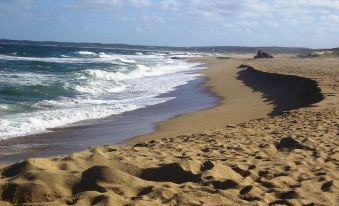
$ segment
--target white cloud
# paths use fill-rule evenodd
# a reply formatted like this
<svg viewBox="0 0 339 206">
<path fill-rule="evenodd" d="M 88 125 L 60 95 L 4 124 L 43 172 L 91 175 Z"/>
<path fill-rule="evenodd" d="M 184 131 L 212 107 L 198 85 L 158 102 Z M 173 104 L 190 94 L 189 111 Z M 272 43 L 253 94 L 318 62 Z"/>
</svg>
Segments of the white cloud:
<svg viewBox="0 0 339 206">
<path fill-rule="evenodd" d="M 291 29 L 288 27 L 293 26 L 297 29 L 314 30 L 324 24 L 338 25 L 339 0 L 233 0 L 215 0 L 211 1 L 201 0 L 167 0 L 158 2 L 170 2 L 171 8 L 175 8 L 176 12 L 170 14 L 183 18 L 191 19 L 196 18 L 202 22 L 206 22 L 210 24 L 222 24 L 229 29 L 233 28 L 238 29 L 241 27 L 253 28 L 261 26 L 269 28 Z M 160 7 L 158 8 L 166 10 L 169 7 Z M 232 22 L 231 24 L 224 22 Z M 333 28 L 330 28 L 333 32 Z"/>
<path fill-rule="evenodd" d="M 30 16 L 33 16 L 34 14 L 31 10 L 31 6 L 38 1 L 34 0 L 0 0 L 0 16 L 9 16 L 17 18 L 22 19 L 26 18 Z"/>
<path fill-rule="evenodd" d="M 258 26 L 260 24 L 258 22 L 254 21 L 241 21 L 238 23 L 242 26 L 253 28 Z"/>
<path fill-rule="evenodd" d="M 326 22 L 335 23 L 337 24 L 337 22 L 339 27 L 339 17 L 338 15 L 330 14 L 328 15 L 324 15 L 319 18 L 326 23 Z"/>
<path fill-rule="evenodd" d="M 72 8 L 92 9 L 101 10 L 99 9 L 108 10 L 113 9 L 120 8 L 124 6 L 131 6 L 139 8 L 145 8 L 149 7 L 154 3 L 150 0 L 76 0 L 76 2 L 67 7 Z"/>
<path fill-rule="evenodd" d="M 313 34 L 324 37 L 325 35 L 329 39 L 337 38 L 339 31 L 339 0 L 58 0 L 58 2 L 63 2 L 62 8 L 71 8 L 83 11 L 86 15 L 91 12 L 99 12 L 104 11 L 104 15 L 106 15 L 115 21 L 119 21 L 131 26 L 140 32 L 151 33 L 152 30 L 157 28 L 163 31 L 169 31 L 173 26 L 180 28 L 183 33 L 192 29 L 218 32 L 220 27 L 229 37 L 232 33 L 236 35 L 244 31 L 261 37 L 267 34 L 274 35 L 288 39 L 298 36 L 307 36 L 310 40 Z M 54 2 L 56 0 L 0 0 L 0 16 L 6 16 L 15 17 L 23 19 L 30 15 L 46 17 L 40 13 L 47 8 L 40 8 L 40 4 L 43 5 L 48 1 Z M 82 15 L 81 11 L 74 15 Z M 49 7 L 47 11 L 52 10 Z"/>
<path fill-rule="evenodd" d="M 152 5 L 153 4 L 151 0 L 129 0 L 130 5 L 137 7 L 148 7 Z"/>
<path fill-rule="evenodd" d="M 94 10 L 107 9 L 111 9 L 115 8 L 120 7 L 123 5 L 123 0 L 84 0 L 77 0 L 75 4 L 67 5 L 68 8 L 87 9 L 92 9 L 90 10 L 96 9 Z"/>
<path fill-rule="evenodd" d="M 179 10 L 179 8 L 181 5 L 179 1 L 175 0 L 163 0 L 158 2 L 158 7 L 160 7 L 160 9 L 163 9 L 168 11 L 173 10 L 173 11 L 178 10 Z"/>
</svg>

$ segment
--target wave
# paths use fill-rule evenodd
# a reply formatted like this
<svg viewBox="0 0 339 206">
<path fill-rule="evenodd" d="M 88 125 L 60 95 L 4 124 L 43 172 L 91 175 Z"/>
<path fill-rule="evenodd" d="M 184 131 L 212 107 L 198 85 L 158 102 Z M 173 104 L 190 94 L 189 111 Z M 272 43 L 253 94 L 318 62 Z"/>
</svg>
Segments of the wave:
<svg viewBox="0 0 339 206">
<path fill-rule="evenodd" d="M 47 132 L 49 132 L 49 128 L 55 128 L 68 125 L 80 121 L 101 118 L 116 114 L 119 114 L 123 112 L 133 110 L 137 108 L 135 105 L 119 105 L 106 105 L 88 106 L 76 108 L 57 109 L 45 111 L 38 111 L 27 114 L 27 113 L 18 114 L 13 118 L 9 117 L 5 119 L 0 119 L 0 125 L 3 125 L 0 128 L 0 137 L 4 139 L 12 137 L 23 136 Z"/>
<path fill-rule="evenodd" d="M 2 111 L 6 112 L 10 112 L 12 110 L 10 105 L 8 104 L 0 104 L 0 113 Z"/>
<path fill-rule="evenodd" d="M 126 85 L 121 84 L 117 84 L 114 82 L 107 82 L 93 81 L 89 81 L 85 84 L 81 84 L 73 86 L 75 90 L 81 93 L 87 94 L 91 94 L 96 96 L 104 94 L 109 94 L 111 95 L 115 93 L 120 93 L 125 90 L 126 86 Z"/>
<path fill-rule="evenodd" d="M 1 82 L 5 83 L 1 85 L 0 90 L 7 87 L 15 87 L 26 86 L 41 85 L 45 85 L 55 83 L 59 81 L 60 79 L 64 79 L 64 75 L 61 75 L 57 76 L 52 74 L 40 73 L 26 72 L 14 70 L 3 70 L 5 71 L 0 71 L 0 82 Z"/>
<path fill-rule="evenodd" d="M 209 54 L 200 53 L 182 52 L 170 52 L 169 57 L 174 58 L 191 58 L 200 57 L 209 56 Z"/>
<path fill-rule="evenodd" d="M 4 95 L 8 98 L 12 97 L 16 99 L 16 100 L 21 99 L 27 99 L 31 100 L 36 99 L 41 100 L 39 99 L 54 98 L 60 96 L 69 96 L 73 93 L 70 88 L 67 88 L 66 84 L 58 83 L 60 84 L 40 85 L 32 85 L 24 86 L 12 87 L 0 89 L 0 95 Z"/>
<path fill-rule="evenodd" d="M 0 58 L 1 60 L 16 61 L 32 61 L 41 62 L 60 63 L 88 63 L 92 62 L 83 58 L 67 58 L 61 57 L 63 58 L 55 57 L 28 57 L 12 56 L 4 55 L 0 54 Z"/>
<path fill-rule="evenodd" d="M 109 72 L 101 70 L 91 69 L 90 69 L 88 70 L 83 71 L 85 75 L 89 76 L 93 78 L 104 80 L 109 80 L 118 83 L 125 80 L 135 79 L 140 78 L 147 76 L 151 76 L 152 74 L 146 71 L 151 69 L 144 70 L 144 71 L 139 69 L 129 72 Z"/>
<path fill-rule="evenodd" d="M 61 57 L 26 57 L 14 56 L 4 55 L 0 54 L 0 58 L 1 60 L 14 61 L 34 61 L 39 62 L 60 63 L 77 63 L 81 64 L 92 63 L 108 63 L 120 65 L 126 65 L 126 63 L 135 63 L 135 60 L 124 58 L 114 55 L 110 55 L 103 53 L 101 53 L 95 57 L 79 57 L 81 58 L 76 57 L 72 57 L 65 55 L 61 55 Z"/>
<path fill-rule="evenodd" d="M 88 75 L 98 79 L 108 80 L 112 80 L 116 82 L 127 80 L 134 79 L 151 76 L 158 76 L 170 73 L 181 72 L 189 70 L 191 70 L 193 66 L 194 66 L 198 65 L 194 63 L 178 62 L 176 63 L 159 64 L 152 66 L 148 66 L 140 64 L 136 65 L 136 69 L 127 71 L 128 72 L 121 72 L 117 71 L 111 72 L 106 71 L 97 69 L 92 69 L 84 70 L 85 75 Z"/>
<path fill-rule="evenodd" d="M 96 53 L 88 51 L 79 51 L 75 53 L 78 53 L 76 54 L 85 55 L 98 55 Z"/>
<path fill-rule="evenodd" d="M 55 128 L 67 126 L 83 121 L 104 118 L 113 115 L 120 114 L 124 112 L 130 111 L 150 105 L 162 103 L 173 98 L 157 98 L 149 99 L 147 96 L 145 97 L 122 101 L 114 100 L 100 100 L 66 99 L 62 101 L 45 101 L 39 105 L 36 105 L 36 108 L 43 108 L 44 110 L 40 110 L 28 113 L 21 113 L 14 115 L 3 116 L 5 117 L 0 120 L 0 139 L 4 139 L 16 137 L 51 132 L 51 128 Z M 46 109 L 52 107 L 53 109 L 46 110 Z"/>
<path fill-rule="evenodd" d="M 27 110 L 29 107 L 29 105 L 21 104 L 20 105 L 16 104 L 0 104 L 0 112 L 13 113 L 23 112 Z"/>
<path fill-rule="evenodd" d="M 7 138 L 49 132 L 51 128 L 63 127 L 71 124 L 86 120 L 98 119 L 148 106 L 165 102 L 173 99 L 173 97 L 159 98 L 158 95 L 164 93 L 174 90 L 177 86 L 185 84 L 199 75 L 197 74 L 176 74 L 175 73 L 166 76 L 142 78 L 137 81 L 133 81 L 129 82 L 127 90 L 125 93 L 120 93 L 120 98 L 117 96 L 110 97 L 108 93 L 103 96 L 96 96 L 98 97 L 88 96 L 66 97 L 53 100 L 43 100 L 31 106 L 36 111 L 4 116 L 0 121 L 0 125 L 4 125 L 0 129 L 0 138 Z M 89 87 L 93 89 L 98 87 Z M 153 85 L 159 85 L 156 87 Z"/>
<path fill-rule="evenodd" d="M 117 61 L 120 61 L 126 63 L 135 63 L 135 60 L 133 60 L 125 58 L 120 57 L 116 55 L 110 55 L 103 52 L 102 51 L 99 55 L 100 59 L 101 58 Z"/>
<path fill-rule="evenodd" d="M 133 68 L 129 67 L 114 68 L 106 70 L 100 69 L 86 69 L 78 71 L 74 71 L 60 75 L 42 74 L 25 72 L 27 73 L 21 73 L 15 72 L 3 74 L 0 71 L 0 76 L 6 82 L 10 83 L 9 86 L 0 89 L 0 95 L 6 95 L 16 97 L 18 96 L 25 97 L 55 98 L 61 96 L 66 96 L 75 95 L 76 92 L 97 95 L 105 93 L 116 93 L 124 91 L 129 83 L 125 81 L 149 77 L 161 76 L 162 75 L 190 70 L 198 64 L 193 63 L 189 63 L 182 61 L 174 61 L 169 59 L 166 63 L 152 65 L 134 64 Z"/>
<path fill-rule="evenodd" d="M 76 53 L 79 53 L 77 54 L 88 56 L 93 56 L 104 59 L 109 60 L 116 61 L 120 61 L 126 63 L 135 63 L 135 60 L 127 59 L 128 58 L 123 58 L 118 55 L 114 54 L 106 54 L 105 52 L 101 52 L 98 54 L 93 52 L 87 51 L 80 51 Z"/>
</svg>

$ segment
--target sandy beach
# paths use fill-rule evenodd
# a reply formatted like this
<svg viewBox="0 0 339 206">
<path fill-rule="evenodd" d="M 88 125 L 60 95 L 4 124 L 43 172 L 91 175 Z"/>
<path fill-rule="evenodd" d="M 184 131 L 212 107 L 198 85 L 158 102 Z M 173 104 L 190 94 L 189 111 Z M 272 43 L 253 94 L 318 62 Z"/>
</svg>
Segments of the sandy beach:
<svg viewBox="0 0 339 206">
<path fill-rule="evenodd" d="M 208 78 L 205 85 L 213 93 L 220 98 L 219 104 L 215 107 L 202 111 L 181 115 L 166 121 L 159 123 L 155 132 L 133 138 L 122 143 L 133 144 L 139 141 L 175 136 L 182 134 L 189 134 L 202 132 L 208 130 L 222 128 L 228 124 L 234 124 L 254 119 L 266 117 L 278 114 L 284 111 L 309 105 L 320 101 L 322 97 L 315 97 L 315 100 L 309 99 L 302 99 L 303 94 L 311 98 L 320 93 L 320 91 L 307 91 L 309 88 L 299 88 L 298 86 L 304 84 L 305 87 L 316 87 L 316 82 L 307 82 L 309 80 L 289 78 L 272 76 L 269 74 L 265 75 L 255 72 L 252 73 L 247 71 L 240 71 L 245 68 L 239 68 L 240 65 L 257 66 L 260 68 L 270 68 L 271 65 L 264 65 L 260 67 L 265 61 L 255 61 L 251 61 L 250 55 L 236 55 L 232 54 L 232 58 L 196 58 L 195 60 L 207 63 L 210 67 L 202 73 Z M 281 60 L 277 60 L 273 65 L 282 65 L 290 60 L 282 55 Z M 280 84 L 276 84 L 276 80 L 280 81 Z M 273 61 L 266 61 L 268 63 Z"/>
<path fill-rule="evenodd" d="M 211 92 L 220 98 L 219 104 L 215 107 L 198 112 L 181 115 L 177 117 L 158 124 L 155 132 L 148 134 L 139 136 L 126 141 L 123 143 L 131 144 L 142 141 L 159 138 L 175 136 L 182 134 L 190 134 L 223 127 L 227 124 L 232 124 L 241 122 L 256 118 L 260 118 L 265 117 L 272 111 L 273 107 L 270 103 L 264 102 L 262 98 L 262 93 L 254 91 L 245 85 L 242 81 L 237 79 L 238 66 L 241 65 L 241 59 L 196 58 L 195 60 L 207 63 L 210 67 L 202 73 L 207 77 L 207 80 L 205 86 L 209 88 Z"/>
<path fill-rule="evenodd" d="M 4 205 L 37 203 L 39 205 L 339 205 L 339 141 L 339 60 L 335 58 L 300 58 L 284 56 L 272 59 L 256 59 L 233 57 L 211 57 L 194 59 L 208 64 L 208 69 L 202 73 L 208 78 L 205 84 L 220 100 L 217 106 L 201 111 L 180 115 L 158 124 L 155 132 L 133 138 L 124 142 L 126 146 L 107 145 L 88 149 L 68 156 L 58 156 L 46 158 L 33 158 L 10 165 L 2 165 L 0 171 L 0 204 Z"/>
</svg>

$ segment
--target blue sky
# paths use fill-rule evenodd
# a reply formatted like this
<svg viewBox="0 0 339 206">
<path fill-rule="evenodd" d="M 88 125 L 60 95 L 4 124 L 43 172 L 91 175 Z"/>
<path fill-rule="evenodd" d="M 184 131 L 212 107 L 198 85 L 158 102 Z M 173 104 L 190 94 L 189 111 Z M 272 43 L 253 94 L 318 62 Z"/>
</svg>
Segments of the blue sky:
<svg viewBox="0 0 339 206">
<path fill-rule="evenodd" d="M 0 38 L 36 40 L 70 41 L 77 42 L 125 43 L 134 44 L 180 46 L 205 46 L 209 45 L 218 46 L 230 45 L 237 46 L 304 46 L 314 48 L 339 47 L 339 0 L 0 0 Z"/>
</svg>

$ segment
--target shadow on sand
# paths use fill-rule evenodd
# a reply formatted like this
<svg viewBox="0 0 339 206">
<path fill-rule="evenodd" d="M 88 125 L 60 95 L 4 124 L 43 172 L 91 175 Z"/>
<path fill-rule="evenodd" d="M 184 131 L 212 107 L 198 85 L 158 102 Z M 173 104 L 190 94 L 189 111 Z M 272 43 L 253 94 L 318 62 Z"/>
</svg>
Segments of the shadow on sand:
<svg viewBox="0 0 339 206">
<path fill-rule="evenodd" d="M 324 99 L 324 97 L 316 81 L 308 78 L 291 75 L 286 75 L 259 71 L 250 66 L 241 65 L 241 69 L 238 73 L 237 79 L 241 80 L 245 85 L 251 88 L 255 91 L 263 92 L 263 98 L 274 105 L 274 110 L 269 114 L 272 116 L 278 115 L 285 111 L 291 110 L 299 108 L 313 106 L 311 105 L 319 102 Z"/>
</svg>

